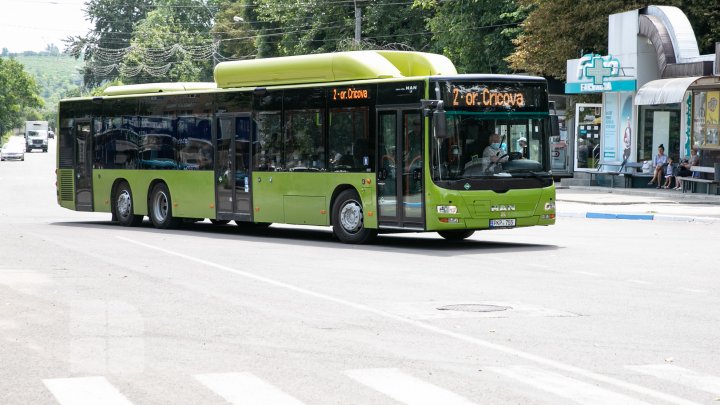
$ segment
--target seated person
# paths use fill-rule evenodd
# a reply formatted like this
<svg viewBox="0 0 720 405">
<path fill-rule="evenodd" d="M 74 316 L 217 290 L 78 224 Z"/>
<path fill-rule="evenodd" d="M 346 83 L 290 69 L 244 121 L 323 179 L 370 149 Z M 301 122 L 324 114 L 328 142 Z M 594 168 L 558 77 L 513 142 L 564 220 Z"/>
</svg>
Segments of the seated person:
<svg viewBox="0 0 720 405">
<path fill-rule="evenodd" d="M 693 145 L 689 159 L 683 159 L 680 163 L 678 173 L 676 176 L 676 185 L 678 185 L 674 188 L 678 190 L 682 189 L 682 177 L 688 177 L 693 176 L 693 172 L 690 170 L 692 166 L 696 166 L 700 164 L 700 157 L 698 154 L 699 149 L 697 145 Z"/>
<path fill-rule="evenodd" d="M 665 175 L 666 179 L 665 178 L 665 183 L 662 187 L 662 188 L 667 189 L 671 187 L 672 181 L 674 177 L 673 169 L 673 159 L 670 157 L 667 158 L 667 163 Z"/>
<path fill-rule="evenodd" d="M 482 156 L 485 170 L 490 171 L 501 171 L 503 163 L 508 161 L 508 155 L 501 147 L 501 139 L 499 135 L 494 133 L 489 136 L 489 145 L 484 150 Z"/>
<path fill-rule="evenodd" d="M 664 154 L 665 149 L 663 144 L 658 145 L 658 153 L 653 160 L 654 174 L 651 180 L 648 185 L 658 184 L 656 188 L 661 188 L 661 184 L 660 184 L 667 161 L 667 155 Z"/>
</svg>

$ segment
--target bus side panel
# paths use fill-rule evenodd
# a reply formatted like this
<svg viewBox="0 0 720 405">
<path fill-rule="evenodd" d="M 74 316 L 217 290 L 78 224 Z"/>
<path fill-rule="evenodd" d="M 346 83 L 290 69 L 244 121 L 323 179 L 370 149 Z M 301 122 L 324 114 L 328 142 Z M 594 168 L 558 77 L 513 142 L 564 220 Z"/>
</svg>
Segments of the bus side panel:
<svg viewBox="0 0 720 405">
<path fill-rule="evenodd" d="M 196 218 L 215 218 L 214 172 L 209 171 L 133 170 L 111 170 L 95 169 L 93 173 L 94 201 L 95 211 L 104 212 L 110 212 L 112 187 L 117 179 L 125 179 L 130 185 L 133 195 L 135 213 L 141 215 L 148 215 L 147 204 L 150 187 L 156 180 L 163 181 L 167 184 L 171 195 L 173 207 L 173 215 L 177 217 Z"/>
<path fill-rule="evenodd" d="M 515 219 L 515 227 L 542 225 L 551 225 L 555 223 L 555 186 L 535 189 L 520 189 L 510 190 L 505 193 L 498 193 L 488 190 L 467 191 L 447 190 L 430 184 L 426 196 L 426 222 L 428 231 L 433 231 L 467 229 L 490 229 L 490 219 Z M 457 206 L 457 214 L 438 213 L 437 206 Z M 448 219 L 457 219 L 455 223 Z"/>
<path fill-rule="evenodd" d="M 371 173 L 262 172 L 254 172 L 252 177 L 254 217 L 254 222 L 266 222 L 328 226 L 331 221 L 332 202 L 333 192 L 339 187 L 351 186 L 360 194 L 365 214 L 365 226 L 369 228 L 377 228 L 374 180 L 375 175 Z"/>
</svg>

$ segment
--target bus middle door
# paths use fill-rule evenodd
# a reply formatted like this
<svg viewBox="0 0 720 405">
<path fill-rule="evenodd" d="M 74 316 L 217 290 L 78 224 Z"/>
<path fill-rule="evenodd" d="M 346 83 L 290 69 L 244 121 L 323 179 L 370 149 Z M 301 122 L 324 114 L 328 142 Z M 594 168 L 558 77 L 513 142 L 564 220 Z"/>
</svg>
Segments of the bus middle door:
<svg viewBox="0 0 720 405">
<path fill-rule="evenodd" d="M 217 207 L 218 219 L 225 220 L 251 221 L 252 217 L 250 165 L 252 130 L 252 119 L 250 113 L 217 115 L 217 131 L 215 153 L 217 189 Z"/>
</svg>

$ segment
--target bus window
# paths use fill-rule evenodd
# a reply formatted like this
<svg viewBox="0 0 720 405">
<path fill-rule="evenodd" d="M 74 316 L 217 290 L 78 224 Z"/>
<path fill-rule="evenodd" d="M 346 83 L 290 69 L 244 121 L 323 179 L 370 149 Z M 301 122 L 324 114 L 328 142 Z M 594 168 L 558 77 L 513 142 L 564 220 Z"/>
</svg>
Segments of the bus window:
<svg viewBox="0 0 720 405">
<path fill-rule="evenodd" d="M 279 111 L 277 112 L 260 112 L 255 114 L 255 121 L 257 125 L 257 137 L 258 141 L 253 164 L 255 170 L 260 171 L 273 171 L 278 170 L 284 166 L 282 151 L 281 122 L 281 115 Z"/>
<path fill-rule="evenodd" d="M 345 108 L 331 109 L 330 114 L 329 136 L 330 162 L 330 170 L 339 171 L 370 171 L 373 166 L 374 158 L 370 152 L 374 147 L 368 133 L 368 120 L 369 116 L 368 107 L 357 107 L 355 108 Z"/>
<path fill-rule="evenodd" d="M 285 153 L 288 170 L 319 170 L 324 169 L 324 164 L 323 141 L 322 137 L 323 131 L 323 110 L 317 109 L 309 110 L 288 110 L 285 112 L 286 120 L 286 130 Z"/>
</svg>

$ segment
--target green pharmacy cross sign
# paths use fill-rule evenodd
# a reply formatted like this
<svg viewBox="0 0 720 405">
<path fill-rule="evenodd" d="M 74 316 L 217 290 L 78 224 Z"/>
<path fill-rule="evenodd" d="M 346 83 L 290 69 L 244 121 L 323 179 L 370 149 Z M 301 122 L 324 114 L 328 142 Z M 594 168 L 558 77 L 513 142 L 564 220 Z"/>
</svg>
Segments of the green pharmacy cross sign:
<svg viewBox="0 0 720 405">
<path fill-rule="evenodd" d="M 606 56 L 602 56 L 597 54 L 586 54 L 577 60 L 577 65 L 574 76 L 568 72 L 568 80 L 566 83 L 566 93 L 571 94 L 600 92 L 635 91 L 637 83 L 636 78 L 631 76 L 620 75 L 624 68 L 634 72 L 634 67 L 626 67 L 621 68 L 620 60 L 616 57 L 610 55 Z"/>
<path fill-rule="evenodd" d="M 594 57 L 592 60 L 592 65 L 585 67 L 585 76 L 593 79 L 593 84 L 598 85 L 602 85 L 604 81 L 605 77 L 618 76 L 617 68 L 609 67 L 605 66 L 604 58 L 598 57 Z"/>
</svg>

